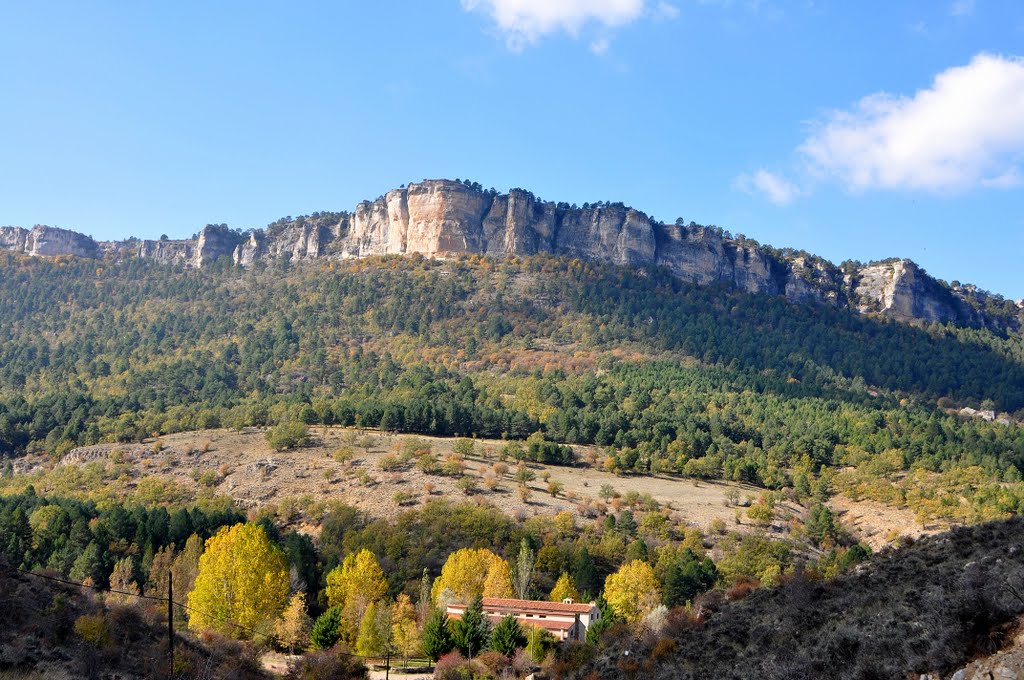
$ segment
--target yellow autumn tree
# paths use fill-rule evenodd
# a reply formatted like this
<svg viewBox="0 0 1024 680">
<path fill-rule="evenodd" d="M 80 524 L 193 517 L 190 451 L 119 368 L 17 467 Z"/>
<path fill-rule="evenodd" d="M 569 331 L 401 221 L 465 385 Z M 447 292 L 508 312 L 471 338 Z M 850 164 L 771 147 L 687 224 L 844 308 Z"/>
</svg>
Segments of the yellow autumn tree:
<svg viewBox="0 0 1024 680">
<path fill-rule="evenodd" d="M 289 577 L 287 561 L 283 552 L 270 541 L 262 527 L 252 524 L 238 524 L 231 527 L 223 527 L 212 537 L 206 541 L 205 550 L 200 558 L 194 587 L 188 595 L 189 627 L 195 630 L 212 629 L 238 637 L 247 636 L 247 630 L 231 625 L 230 621 L 250 630 L 269 631 L 285 607 L 289 591 Z"/>
<path fill-rule="evenodd" d="M 326 592 L 329 606 L 341 606 L 343 621 L 342 630 L 345 638 L 353 636 L 361 622 L 369 605 L 382 600 L 387 592 L 387 583 L 382 570 L 374 554 L 365 548 L 356 553 L 349 554 L 340 566 L 329 572 L 326 578 Z"/>
<path fill-rule="evenodd" d="M 482 597 L 504 598 L 512 598 L 514 595 L 514 591 L 510 566 L 505 560 L 498 558 L 498 560 L 492 563 L 488 570 L 484 585 Z"/>
<path fill-rule="evenodd" d="M 289 649 L 289 653 L 293 653 L 296 648 L 303 649 L 309 646 L 309 638 L 312 622 L 306 611 L 305 593 L 296 593 L 292 597 L 275 626 L 275 634 L 282 645 Z"/>
<path fill-rule="evenodd" d="M 393 608 L 392 619 L 392 642 L 396 652 L 405 660 L 406 666 L 410 657 L 419 656 L 422 652 L 422 639 L 416 617 L 416 611 L 407 594 L 401 593 L 396 600 Z"/>
<path fill-rule="evenodd" d="M 550 594 L 549 600 L 553 602 L 561 602 L 567 599 L 571 599 L 574 601 L 580 601 L 580 596 L 576 588 L 575 582 L 572 576 L 564 572 L 560 576 Z"/>
<path fill-rule="evenodd" d="M 513 592 L 510 567 L 507 562 L 490 550 L 465 548 L 450 554 L 443 567 L 440 575 L 434 582 L 431 595 L 435 603 L 440 604 L 442 596 L 447 592 L 455 601 L 468 602 L 477 596 L 490 597 L 511 597 Z"/>
<path fill-rule="evenodd" d="M 605 583 L 604 597 L 615 612 L 630 622 L 637 622 L 661 603 L 660 586 L 650 565 L 642 560 L 634 560 L 622 566 L 616 573 L 608 576 Z"/>
</svg>

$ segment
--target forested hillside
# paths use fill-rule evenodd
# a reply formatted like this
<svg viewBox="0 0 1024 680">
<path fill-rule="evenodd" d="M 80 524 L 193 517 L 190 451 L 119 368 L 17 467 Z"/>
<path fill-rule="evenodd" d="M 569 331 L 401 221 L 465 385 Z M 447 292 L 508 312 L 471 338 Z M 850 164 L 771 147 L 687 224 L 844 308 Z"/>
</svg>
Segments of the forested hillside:
<svg viewBox="0 0 1024 680">
<path fill-rule="evenodd" d="M 846 467 L 838 482 L 884 500 L 907 497 L 905 470 L 944 473 L 949 486 L 970 488 L 968 508 L 925 492 L 938 514 L 976 514 L 977 478 L 1017 483 L 1024 460 L 1024 436 L 1020 427 L 952 415 L 961 405 L 1024 414 L 1024 339 L 1020 334 L 944 326 L 914 327 L 838 310 L 682 283 L 663 270 L 626 268 L 546 257 L 501 260 L 479 257 L 445 261 L 392 257 L 341 263 L 280 264 L 243 271 L 222 262 L 213 268 L 184 270 L 136 260 L 113 264 L 69 258 L 43 259 L 4 255 L 0 263 L 0 444 L 6 455 L 42 450 L 57 458 L 76 445 L 218 426 L 266 425 L 291 420 L 433 434 L 523 438 L 537 431 L 555 442 L 607 445 L 609 467 L 624 472 L 665 472 L 743 480 L 772 488 L 792 485 L 809 493 L 823 469 Z M 977 500 L 997 515 L 1015 509 L 1021 496 L 1012 488 L 997 484 Z"/>
</svg>

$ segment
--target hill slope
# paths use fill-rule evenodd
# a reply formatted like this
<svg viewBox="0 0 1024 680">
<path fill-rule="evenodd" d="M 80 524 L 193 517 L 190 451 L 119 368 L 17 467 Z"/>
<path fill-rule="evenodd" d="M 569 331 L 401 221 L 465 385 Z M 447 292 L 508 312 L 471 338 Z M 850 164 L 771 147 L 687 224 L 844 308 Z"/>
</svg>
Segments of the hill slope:
<svg viewBox="0 0 1024 680">
<path fill-rule="evenodd" d="M 565 675 L 569 677 L 605 677 L 642 676 L 652 680 L 694 678 L 901 678 L 938 671 L 944 678 L 976 656 L 992 653 L 1003 643 L 1017 618 L 1024 612 L 1024 600 L 1018 595 L 1024 582 L 1024 551 L 1020 543 L 1024 520 L 1017 518 L 925 538 L 905 550 L 884 552 L 852 574 L 827 582 L 799 578 L 774 589 L 758 589 L 741 601 L 724 602 L 718 594 L 702 603 L 703 621 L 682 616 L 671 618 L 663 633 L 614 641 L 598 658 Z"/>
<path fill-rule="evenodd" d="M 940 472 L 957 488 L 955 495 L 917 494 L 914 501 L 953 518 L 1000 516 L 1019 507 L 1016 487 L 993 486 L 997 481 L 1018 482 L 1024 461 L 1024 432 L 1006 414 L 999 423 L 953 415 L 961 405 L 1013 413 L 1024 408 L 1024 341 L 1019 334 L 952 327 L 916 328 L 826 307 L 810 307 L 722 288 L 689 286 L 665 270 L 643 270 L 547 257 L 498 261 L 480 257 L 443 261 L 396 257 L 239 270 L 227 266 L 183 270 L 136 259 L 98 266 L 90 260 L 0 257 L 0 451 L 46 451 L 57 458 L 75 446 L 211 427 L 261 426 L 291 419 L 423 434 L 523 438 L 538 431 L 551 441 L 607 446 L 611 470 L 670 472 L 805 489 L 826 470 L 855 468 L 871 482 L 856 492 L 896 502 L 908 501 L 906 484 L 920 488 L 919 473 Z"/>
</svg>

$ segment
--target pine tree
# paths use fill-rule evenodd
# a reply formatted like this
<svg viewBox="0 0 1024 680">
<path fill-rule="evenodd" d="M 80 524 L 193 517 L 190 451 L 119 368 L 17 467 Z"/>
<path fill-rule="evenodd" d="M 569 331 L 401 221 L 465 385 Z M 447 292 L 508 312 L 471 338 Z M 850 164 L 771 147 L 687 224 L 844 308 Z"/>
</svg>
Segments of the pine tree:
<svg viewBox="0 0 1024 680">
<path fill-rule="evenodd" d="M 522 626 L 514 616 L 505 616 L 495 627 L 491 635 L 490 648 L 508 657 L 512 657 L 518 649 L 525 647 L 528 641 L 526 634 Z"/>
<path fill-rule="evenodd" d="M 315 620 L 310 635 L 311 642 L 314 648 L 319 649 L 329 649 L 335 645 L 340 640 L 341 608 L 337 606 L 330 608 Z"/>
<path fill-rule="evenodd" d="M 440 657 L 454 649 L 454 643 L 447 614 L 442 609 L 434 609 L 424 624 L 422 639 L 423 651 L 431 660 L 436 662 Z"/>
<path fill-rule="evenodd" d="M 471 658 L 474 653 L 479 654 L 488 644 L 490 636 L 490 625 L 483 613 L 482 597 L 476 596 L 469 604 L 460 619 L 456 621 L 453 627 L 453 638 L 456 648 L 466 656 Z"/>
</svg>

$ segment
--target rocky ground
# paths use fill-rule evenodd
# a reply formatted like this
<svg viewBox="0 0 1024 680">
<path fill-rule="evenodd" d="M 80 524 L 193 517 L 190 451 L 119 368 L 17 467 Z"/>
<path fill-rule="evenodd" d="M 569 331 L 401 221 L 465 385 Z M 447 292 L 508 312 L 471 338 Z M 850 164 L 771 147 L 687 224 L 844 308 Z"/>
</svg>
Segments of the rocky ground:
<svg viewBox="0 0 1024 680">
<path fill-rule="evenodd" d="M 762 491 L 756 487 L 728 482 L 711 482 L 663 476 L 619 476 L 602 470 L 595 447 L 574 446 L 579 464 L 573 467 L 529 465 L 535 476 L 528 484 L 528 497 L 524 500 L 514 477 L 515 461 L 506 461 L 507 470 L 500 469 L 499 452 L 506 442 L 498 440 L 475 440 L 473 454 L 464 457 L 464 473 L 475 481 L 471 490 L 460 487 L 457 476 L 424 473 L 411 461 L 395 469 L 386 464 L 415 440 L 425 443 L 440 462 L 451 456 L 457 440 L 452 439 L 315 427 L 306 446 L 283 452 L 271 450 L 263 429 L 226 430 L 222 429 L 174 434 L 133 444 L 104 444 L 74 449 L 57 466 L 100 464 L 126 494 L 143 493 L 157 479 L 188 501 L 202 494 L 227 494 L 241 509 L 256 510 L 271 505 L 305 511 L 321 502 L 340 500 L 375 517 L 392 517 L 434 498 L 464 499 L 490 503 L 508 514 L 523 518 L 569 511 L 580 517 L 615 509 L 625 498 L 602 498 L 602 487 L 609 486 L 618 496 L 649 495 L 679 523 L 706 529 L 716 520 L 731 530 L 745 531 L 752 527 L 743 509 Z M 830 503 L 853 534 L 877 550 L 897 536 L 918 536 L 929 532 L 916 523 L 913 512 L 871 502 L 835 497 Z M 794 503 L 785 503 L 769 531 L 782 536 L 791 529 L 786 516 L 800 516 L 805 509 Z M 21 458 L 15 463 L 18 473 L 41 472 L 51 463 L 45 458 Z M 60 487 L 48 488 L 45 476 L 36 491 L 61 493 Z M 556 496 L 548 492 L 549 479 L 562 485 Z"/>
</svg>

